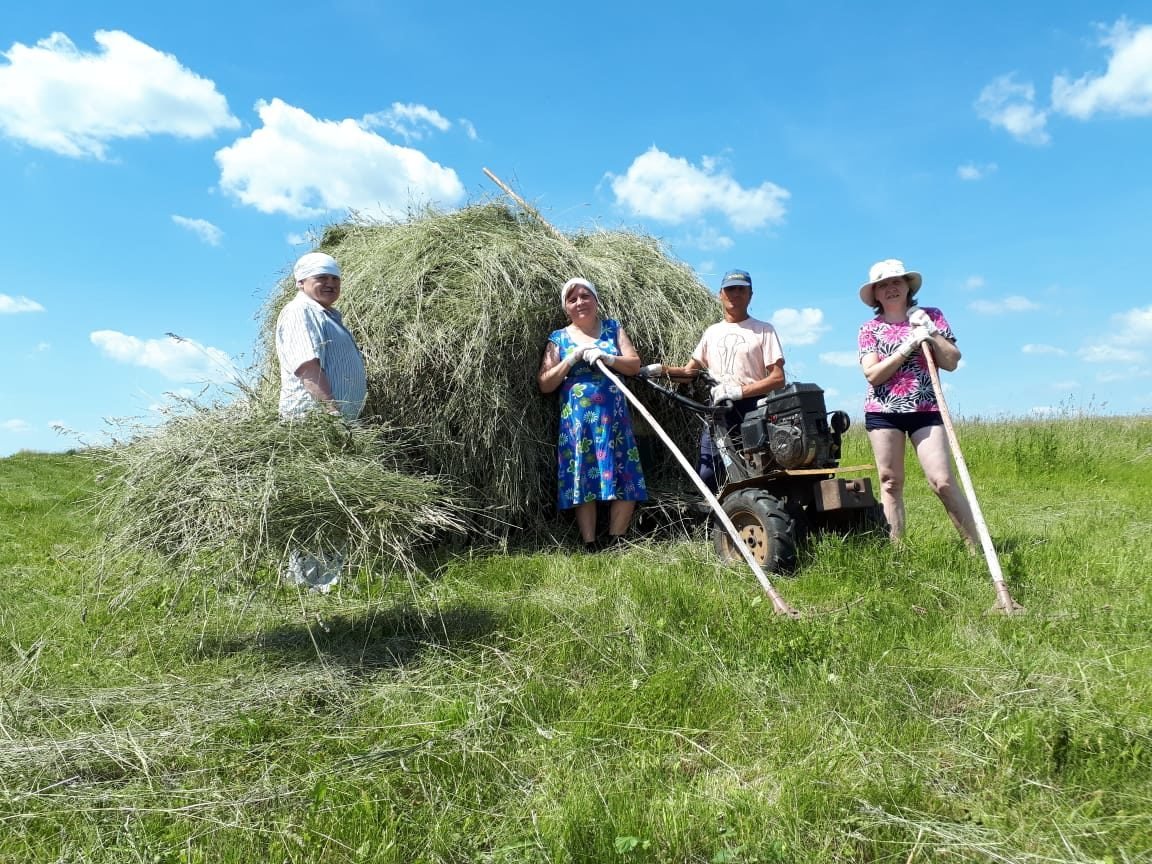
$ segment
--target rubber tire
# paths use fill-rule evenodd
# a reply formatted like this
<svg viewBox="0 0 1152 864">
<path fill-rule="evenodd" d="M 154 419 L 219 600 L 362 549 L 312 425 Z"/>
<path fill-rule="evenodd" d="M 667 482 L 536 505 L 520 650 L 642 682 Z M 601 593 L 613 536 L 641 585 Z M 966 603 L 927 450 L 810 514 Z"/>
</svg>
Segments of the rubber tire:
<svg viewBox="0 0 1152 864">
<path fill-rule="evenodd" d="M 797 561 L 796 522 L 776 497 L 761 489 L 742 489 L 725 498 L 721 505 L 759 565 L 770 572 L 787 573 L 795 569 Z M 743 561 L 743 557 L 723 526 L 717 522 L 713 530 L 713 543 L 718 556 L 726 562 Z"/>
</svg>

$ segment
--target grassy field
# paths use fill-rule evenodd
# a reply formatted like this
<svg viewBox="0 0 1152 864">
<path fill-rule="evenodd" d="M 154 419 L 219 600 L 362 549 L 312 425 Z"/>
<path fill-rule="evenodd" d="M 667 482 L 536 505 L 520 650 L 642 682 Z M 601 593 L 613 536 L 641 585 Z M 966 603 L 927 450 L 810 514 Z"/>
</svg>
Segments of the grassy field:
<svg viewBox="0 0 1152 864">
<path fill-rule="evenodd" d="M 300 593 L 261 573 L 224 585 L 209 569 L 176 578 L 146 561 L 113 560 L 101 549 L 88 506 L 97 468 L 83 455 L 19 455 L 0 462 L 0 862 L 598 862 L 1152 862 L 1152 558 L 1152 419 L 1068 417 L 1030 422 L 964 423 L 958 432 L 1013 595 L 1029 611 L 1019 618 L 985 614 L 996 599 L 983 560 L 968 557 L 918 473 L 910 473 L 909 544 L 898 551 L 879 541 L 825 537 L 805 553 L 798 575 L 774 582 L 803 619 L 777 617 L 747 567 L 720 567 L 703 537 L 639 542 L 625 552 L 585 556 L 554 548 L 444 559 L 418 578 L 363 574 L 328 596 Z M 844 460 L 869 461 L 863 434 L 852 430 Z"/>
</svg>

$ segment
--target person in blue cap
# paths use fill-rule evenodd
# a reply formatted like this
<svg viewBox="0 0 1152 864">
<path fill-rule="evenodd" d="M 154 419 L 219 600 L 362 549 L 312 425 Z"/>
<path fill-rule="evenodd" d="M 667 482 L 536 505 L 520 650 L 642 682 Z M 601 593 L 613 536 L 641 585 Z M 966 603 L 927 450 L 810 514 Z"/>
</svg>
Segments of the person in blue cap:
<svg viewBox="0 0 1152 864">
<path fill-rule="evenodd" d="M 778 336 L 772 324 L 751 317 L 748 312 L 753 292 L 751 275 L 745 270 L 729 270 L 723 277 L 718 295 L 724 314 L 724 320 L 708 326 L 688 363 L 683 368 L 653 364 L 643 368 L 640 374 L 653 375 L 663 374 L 676 378 L 694 377 L 698 370 L 706 370 L 716 382 L 710 394 L 714 403 L 730 399 L 732 406 L 723 419 L 730 429 L 737 428 L 761 397 L 785 384 L 784 368 L 785 360 Z M 711 437 L 705 429 L 701 436 L 698 473 L 711 490 L 716 491 L 719 484 Z"/>
</svg>

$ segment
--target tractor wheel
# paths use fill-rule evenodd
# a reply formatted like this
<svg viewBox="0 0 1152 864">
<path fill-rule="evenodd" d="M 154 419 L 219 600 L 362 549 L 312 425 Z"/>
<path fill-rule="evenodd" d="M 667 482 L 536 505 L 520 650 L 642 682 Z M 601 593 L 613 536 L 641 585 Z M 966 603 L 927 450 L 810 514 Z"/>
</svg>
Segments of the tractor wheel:
<svg viewBox="0 0 1152 864">
<path fill-rule="evenodd" d="M 770 571 L 782 573 L 789 572 L 796 567 L 796 523 L 778 499 L 763 490 L 751 488 L 738 491 L 723 501 L 723 508 L 759 565 Z M 717 523 L 714 528 L 714 546 L 719 557 L 726 561 L 742 561 L 741 553 L 722 525 Z"/>
</svg>

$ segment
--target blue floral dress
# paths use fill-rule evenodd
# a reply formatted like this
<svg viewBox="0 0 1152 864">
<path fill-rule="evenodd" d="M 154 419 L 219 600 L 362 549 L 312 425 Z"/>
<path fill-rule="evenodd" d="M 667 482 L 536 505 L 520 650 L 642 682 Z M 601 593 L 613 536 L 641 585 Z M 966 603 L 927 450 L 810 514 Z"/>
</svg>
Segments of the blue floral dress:
<svg viewBox="0 0 1152 864">
<path fill-rule="evenodd" d="M 626 397 L 599 371 L 580 360 L 573 367 L 559 388 L 561 406 L 558 446 L 558 509 L 569 509 L 581 504 L 601 500 L 643 501 L 648 499 Z M 604 318 L 596 345 L 607 353 L 620 355 L 617 343 L 619 322 Z M 549 341 L 557 345 L 561 358 L 577 347 L 565 328 L 550 333 Z"/>
</svg>

